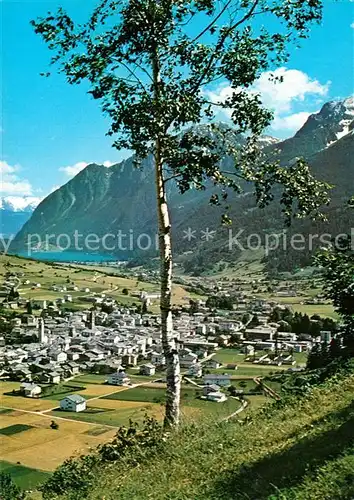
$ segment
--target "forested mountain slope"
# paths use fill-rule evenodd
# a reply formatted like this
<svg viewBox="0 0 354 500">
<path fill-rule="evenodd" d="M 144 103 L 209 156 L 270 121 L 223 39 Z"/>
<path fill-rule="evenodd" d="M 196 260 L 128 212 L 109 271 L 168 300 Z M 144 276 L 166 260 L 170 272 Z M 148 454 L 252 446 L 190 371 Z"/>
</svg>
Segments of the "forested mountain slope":
<svg viewBox="0 0 354 500">
<path fill-rule="evenodd" d="M 138 170 L 133 167 L 133 157 L 109 168 L 93 164 L 88 166 L 69 182 L 43 200 L 18 235 L 13 245 L 14 250 L 25 250 L 29 234 L 39 234 L 44 242 L 46 234 L 72 234 L 76 231 L 84 236 L 94 233 L 101 238 L 107 233 L 133 235 L 133 245 L 117 245 L 109 252 L 119 259 L 146 258 L 156 254 L 155 246 L 147 251 L 141 251 L 135 243 L 139 234 L 146 233 L 154 239 L 157 229 L 155 199 L 153 159 L 149 156 Z M 307 221 L 296 222 L 291 231 L 308 234 L 314 230 L 335 235 L 349 229 L 352 223 L 350 212 L 346 212 L 345 205 L 354 191 L 354 102 L 352 97 L 343 101 L 325 104 L 319 113 L 311 115 L 303 127 L 291 138 L 279 143 L 271 138 L 264 138 L 264 146 L 269 153 L 276 151 L 280 161 L 284 165 L 293 163 L 297 157 L 303 156 L 307 159 L 315 176 L 333 185 L 332 202 L 328 210 L 329 222 L 320 224 Z M 203 191 L 191 190 L 181 196 L 176 185 L 170 182 L 169 195 L 174 234 L 174 250 L 176 256 L 188 251 L 187 267 L 198 271 L 220 260 L 234 260 L 240 251 L 238 247 L 229 248 L 229 229 L 219 225 L 223 208 L 210 206 L 209 201 L 214 188 Z M 243 229 L 243 239 L 254 232 L 263 235 L 283 230 L 283 222 L 279 204 L 275 202 L 265 210 L 255 209 L 255 200 L 251 192 L 251 186 L 244 185 L 244 193 L 240 195 L 230 194 L 229 200 L 233 234 Z M 286 254 L 279 252 L 270 256 L 270 266 L 281 269 L 307 263 L 310 251 L 291 255 L 286 263 Z M 202 232 L 207 229 L 217 232 L 207 242 Z M 184 238 L 189 228 L 196 231 L 191 239 Z"/>
</svg>

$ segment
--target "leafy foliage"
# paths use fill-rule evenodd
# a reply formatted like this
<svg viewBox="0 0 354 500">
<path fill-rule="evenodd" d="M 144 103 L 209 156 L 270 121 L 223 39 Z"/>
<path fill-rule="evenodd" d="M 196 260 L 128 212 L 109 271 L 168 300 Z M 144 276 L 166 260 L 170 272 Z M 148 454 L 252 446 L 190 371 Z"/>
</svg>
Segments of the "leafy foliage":
<svg viewBox="0 0 354 500">
<path fill-rule="evenodd" d="M 319 336 L 321 331 L 337 332 L 338 326 L 337 322 L 330 318 L 315 316 L 310 317 L 306 314 L 297 312 L 293 312 L 288 308 L 283 309 L 281 308 L 275 308 L 270 315 L 270 320 L 277 322 L 282 326 L 283 322 L 290 327 L 288 330 L 280 329 L 282 331 L 289 331 L 298 334 L 308 334 L 314 337 Z"/>
<path fill-rule="evenodd" d="M 286 169 L 262 154 L 257 138 L 270 123 L 273 114 L 262 106 L 260 96 L 247 90 L 262 72 L 287 59 L 286 46 L 290 40 L 306 37 L 311 23 L 321 19 L 321 0 L 290 3 L 285 0 L 227 0 L 224 5 L 208 0 L 102 0 L 84 25 L 77 25 L 61 7 L 55 14 L 31 23 L 55 54 L 51 61 L 58 64 L 59 71 L 65 74 L 70 84 L 88 82 L 91 96 L 101 102 L 103 111 L 110 119 L 111 125 L 107 135 L 114 137 L 114 146 L 118 149 L 126 148 L 135 151 L 137 166 L 152 153 L 155 161 L 155 181 L 159 230 L 161 294 L 160 300 L 162 341 L 166 358 L 167 391 L 165 425 L 178 424 L 180 392 L 179 361 L 172 328 L 172 272 L 171 227 L 167 197 L 166 183 L 173 178 L 183 194 L 192 187 L 204 191 L 208 182 L 222 188 L 221 199 L 226 202 L 229 188 L 240 193 L 240 179 L 254 183 L 257 203 L 264 208 L 273 198 L 272 188 L 276 185 L 282 188 L 280 201 L 287 221 L 294 215 L 301 216 L 318 213 L 320 205 L 328 202 L 327 185 L 316 181 L 302 159 Z M 220 79 L 229 84 L 232 91 L 224 101 L 210 102 L 208 87 Z M 230 109 L 233 126 L 217 126 L 211 122 L 215 117 L 215 108 Z M 255 15 L 263 15 L 270 27 L 283 23 L 283 30 L 251 29 Z M 232 171 L 224 171 L 221 164 L 225 156 L 232 159 Z M 202 31 L 195 33 L 189 24 L 192 19 L 194 26 L 205 25 Z M 209 201 L 216 205 L 220 204 L 219 194 L 214 194 Z M 195 126 L 208 121 L 202 133 Z M 223 222 L 230 222 L 225 214 Z M 247 132 L 246 139 L 240 136 Z"/>
<path fill-rule="evenodd" d="M 57 64 L 58 70 L 66 75 L 70 84 L 89 82 L 89 93 L 100 102 L 104 113 L 111 119 L 111 125 L 107 135 L 114 137 L 114 146 L 119 149 L 126 148 L 135 151 L 137 166 L 149 153 L 154 152 L 156 137 L 161 148 L 166 180 L 175 179 L 182 193 L 191 188 L 204 189 L 209 181 L 222 188 L 221 194 L 211 196 L 211 203 L 218 204 L 226 201 L 229 189 L 240 192 L 243 180 L 254 183 L 257 202 L 263 208 L 274 198 L 273 187 L 277 185 L 284 214 L 288 222 L 293 215 L 300 217 L 318 214 L 320 206 L 328 202 L 326 191 L 329 186 L 314 179 L 306 163 L 300 159 L 288 168 L 280 167 L 276 160 L 263 154 L 257 142 L 259 135 L 272 119 L 272 113 L 263 107 L 260 96 L 248 90 L 261 73 L 285 62 L 288 58 L 287 45 L 308 36 L 311 25 L 320 21 L 322 14 L 322 1 L 298 2 L 259 0 L 227 0 L 221 4 L 202 0 L 164 0 L 157 2 L 150 0 L 101 1 L 86 23 L 77 25 L 61 7 L 56 13 L 32 22 L 36 33 L 40 34 L 54 54 L 51 64 Z M 211 92 L 219 81 L 229 84 L 231 91 L 225 98 L 211 99 Z M 214 121 L 220 110 L 230 110 L 232 125 L 215 125 Z M 225 155 L 232 158 L 231 169 L 225 170 L 220 164 Z M 255 16 L 265 23 L 261 29 L 253 27 Z M 204 128 L 202 133 L 194 126 L 202 123 Z M 204 26 L 198 33 L 194 26 Z M 230 221 L 225 213 L 224 222 Z M 240 138 L 246 131 L 249 136 Z M 158 75 L 157 87 L 154 77 Z M 275 86 L 278 79 L 273 76 Z"/>
<path fill-rule="evenodd" d="M 326 296 L 331 299 L 338 312 L 341 316 L 343 324 L 342 331 L 343 342 L 345 349 L 341 355 L 348 356 L 354 356 L 354 251 L 353 240 L 351 236 L 347 235 L 339 239 L 335 244 L 328 248 L 323 250 L 316 260 L 317 264 L 321 265 L 323 269 L 325 279 L 325 283 L 324 287 Z"/>
<path fill-rule="evenodd" d="M 25 496 L 18 486 L 16 486 L 12 480 L 10 475 L 4 472 L 0 472 L 0 498 L 3 500 L 24 500 Z"/>
</svg>

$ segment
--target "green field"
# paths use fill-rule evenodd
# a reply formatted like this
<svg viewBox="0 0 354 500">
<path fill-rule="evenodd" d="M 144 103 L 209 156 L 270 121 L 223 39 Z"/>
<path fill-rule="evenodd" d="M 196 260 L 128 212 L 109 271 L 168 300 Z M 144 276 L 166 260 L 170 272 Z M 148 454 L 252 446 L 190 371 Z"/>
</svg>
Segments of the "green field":
<svg viewBox="0 0 354 500">
<path fill-rule="evenodd" d="M 84 390 L 85 386 L 80 385 L 63 384 L 51 385 L 44 393 L 45 395 L 40 399 L 59 401 L 68 395 Z"/>
<path fill-rule="evenodd" d="M 240 402 L 234 398 L 230 398 L 226 401 L 221 403 L 210 402 L 199 398 L 202 394 L 202 389 L 199 389 L 193 386 L 182 386 L 181 391 L 181 395 L 182 413 L 184 408 L 199 409 L 203 415 L 214 415 L 217 417 L 222 417 L 230 415 L 240 407 Z M 107 396 L 101 399 L 120 401 L 127 401 L 146 402 L 163 404 L 165 400 L 165 388 L 150 388 L 142 386 Z M 253 380 L 249 382 L 255 386 Z"/>
<path fill-rule="evenodd" d="M 182 403 L 182 413 L 184 408 L 193 408 L 200 410 L 203 416 L 212 416 L 212 418 L 216 420 L 229 416 L 239 409 L 241 405 L 239 400 L 229 397 L 226 402 L 218 403 L 212 402 L 200 399 L 188 400 L 184 400 Z"/>
<path fill-rule="evenodd" d="M 39 484 L 44 482 L 50 477 L 50 473 L 26 467 L 22 465 L 17 464 L 13 464 L 5 461 L 0 461 L 0 470 L 1 472 L 9 474 L 15 483 L 22 489 L 27 490 L 36 488 Z"/>
<path fill-rule="evenodd" d="M 25 424 L 15 424 L 10 426 L 0 429 L 0 435 L 8 436 L 12 436 L 30 429 L 34 427 L 33 426 Z"/>
<path fill-rule="evenodd" d="M 13 272 L 21 274 L 21 283 L 18 289 L 21 298 L 28 299 L 54 301 L 68 294 L 72 295 L 73 302 L 67 302 L 62 305 L 63 309 L 73 310 L 86 309 L 91 303 L 82 299 L 94 293 L 98 294 L 103 293 L 123 304 L 131 305 L 140 303 L 139 292 L 144 291 L 156 291 L 159 287 L 158 283 L 152 283 L 138 280 L 134 277 L 119 277 L 116 269 L 114 273 L 108 274 L 107 268 L 97 266 L 97 270 L 89 266 L 76 266 L 64 263 L 58 264 L 9 255 L 0 255 L 0 277 L 4 278 L 7 272 Z M 180 286 L 174 283 L 172 293 L 173 303 L 188 305 L 190 294 Z M 64 285 L 68 288 L 74 285 L 78 287 L 78 291 L 69 290 L 61 292 L 52 290 L 52 285 Z M 159 306 L 157 302 L 148 309 L 154 312 L 158 312 Z M 86 287 L 91 291 L 86 293 L 81 290 Z M 39 309 L 34 309 L 33 314 L 39 314 Z M 129 294 L 123 294 L 123 289 L 127 289 Z M 35 287 L 37 283 L 41 287 Z M 19 313 L 25 310 L 18 310 Z M 29 284 L 24 283 L 29 280 Z"/>
<path fill-rule="evenodd" d="M 10 413 L 12 412 L 12 410 L 7 408 L 0 408 L 0 415 Z"/>
<path fill-rule="evenodd" d="M 78 383 L 87 384 L 103 384 L 107 379 L 107 375 L 89 374 L 85 374 L 75 377 L 73 380 Z"/>
<path fill-rule="evenodd" d="M 145 387 L 141 386 L 134 388 L 119 392 L 103 397 L 102 399 L 114 400 L 127 401 L 133 401 L 155 403 L 160 403 L 165 401 L 166 388 L 161 388 Z M 181 388 L 181 399 L 183 403 L 188 400 L 195 400 L 197 390 L 193 387 L 188 386 Z"/>
<path fill-rule="evenodd" d="M 238 349 L 231 349 L 225 348 L 217 351 L 213 359 L 219 361 L 219 362 L 224 364 L 233 363 L 237 363 L 237 364 L 243 361 L 245 357 L 245 355 L 240 353 Z"/>
<path fill-rule="evenodd" d="M 146 405 L 142 404 L 134 408 L 130 407 L 124 407 L 115 409 L 92 407 L 80 413 L 65 411 L 55 410 L 49 413 L 54 417 L 68 418 L 69 419 L 86 422 L 117 427 L 125 425 L 128 425 L 130 420 L 137 422 L 141 422 L 143 421 L 151 406 L 148 402 Z"/>
<path fill-rule="evenodd" d="M 238 380 L 232 380 L 231 382 L 234 387 L 239 390 L 244 390 L 242 391 L 246 392 L 252 391 L 258 388 L 258 385 L 252 380 L 254 379 L 245 379 L 241 380 L 237 379 Z"/>
<path fill-rule="evenodd" d="M 306 296 L 289 297 L 267 296 L 266 298 L 271 300 L 275 300 L 281 304 L 288 305 L 292 308 L 294 312 L 297 312 L 309 315 L 310 317 L 316 314 L 322 316 L 331 318 L 337 320 L 339 319 L 339 315 L 336 313 L 332 304 L 302 304 L 305 300 L 310 298 L 315 295 L 314 291 L 318 293 L 320 289 L 316 290 L 306 290 Z"/>
</svg>

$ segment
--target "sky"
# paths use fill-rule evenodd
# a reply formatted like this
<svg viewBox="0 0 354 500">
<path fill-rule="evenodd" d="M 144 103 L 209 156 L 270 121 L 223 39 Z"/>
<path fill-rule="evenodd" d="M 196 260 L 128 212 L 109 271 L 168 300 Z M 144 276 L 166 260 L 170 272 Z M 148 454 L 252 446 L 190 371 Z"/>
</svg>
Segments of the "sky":
<svg viewBox="0 0 354 500">
<path fill-rule="evenodd" d="M 89 13 L 96 4 L 95 0 L 0 0 L 2 37 L 1 42 L 2 63 L 1 88 L 2 97 L 1 118 L 0 196 L 16 198 L 40 199 L 70 179 L 89 163 L 95 162 L 108 167 L 127 156 L 127 152 L 119 152 L 111 147 L 112 139 L 104 136 L 110 124 L 102 115 L 98 104 L 87 95 L 83 86 L 69 86 L 63 76 L 54 74 L 49 78 L 43 78 L 40 73 L 48 71 L 50 52 L 30 25 L 30 20 L 63 6 L 76 21 L 84 21 Z M 354 93 L 354 0 L 325 1 L 322 25 L 313 27 L 309 39 L 301 42 L 301 48 L 290 48 L 290 60 L 282 68 L 275 68 L 276 74 L 284 77 L 284 83 L 276 86 L 269 81 L 267 73 L 262 74 L 253 89 L 260 92 L 264 103 L 274 111 L 274 120 L 268 133 L 281 138 L 292 136 L 303 124 L 311 113 L 317 112 L 326 101 L 344 99 Z M 229 89 L 224 82 L 208 90 L 210 99 L 215 101 L 228 95 Z"/>
</svg>

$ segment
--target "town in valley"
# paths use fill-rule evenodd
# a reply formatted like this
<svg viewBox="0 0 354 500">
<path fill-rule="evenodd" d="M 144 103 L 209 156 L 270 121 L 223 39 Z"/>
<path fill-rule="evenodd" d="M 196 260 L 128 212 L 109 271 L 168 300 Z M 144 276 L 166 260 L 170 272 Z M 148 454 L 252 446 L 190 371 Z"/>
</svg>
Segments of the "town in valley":
<svg viewBox="0 0 354 500">
<path fill-rule="evenodd" d="M 35 486 L 37 479 L 42 479 L 64 460 L 111 439 L 119 426 L 128 424 L 130 420 L 142 422 L 148 415 L 162 421 L 166 389 L 165 364 L 160 331 L 158 273 L 150 269 L 47 262 L 1 255 L 1 324 L 0 371 L 1 375 L 2 457 L 4 467 L 14 468 L 27 477 L 26 487 Z M 222 273 L 218 276 L 188 277 L 176 272 L 173 288 L 174 335 L 178 345 L 182 378 L 181 398 L 183 419 L 188 422 L 213 415 L 220 422 L 238 414 L 243 419 L 249 409 L 263 405 L 267 400 L 279 398 L 283 374 L 304 370 L 308 353 L 314 344 L 331 340 L 336 323 L 336 313 L 321 295 L 320 278 L 315 274 L 311 278 L 301 275 L 270 281 L 251 263 L 243 262 L 243 273 Z"/>
</svg>

